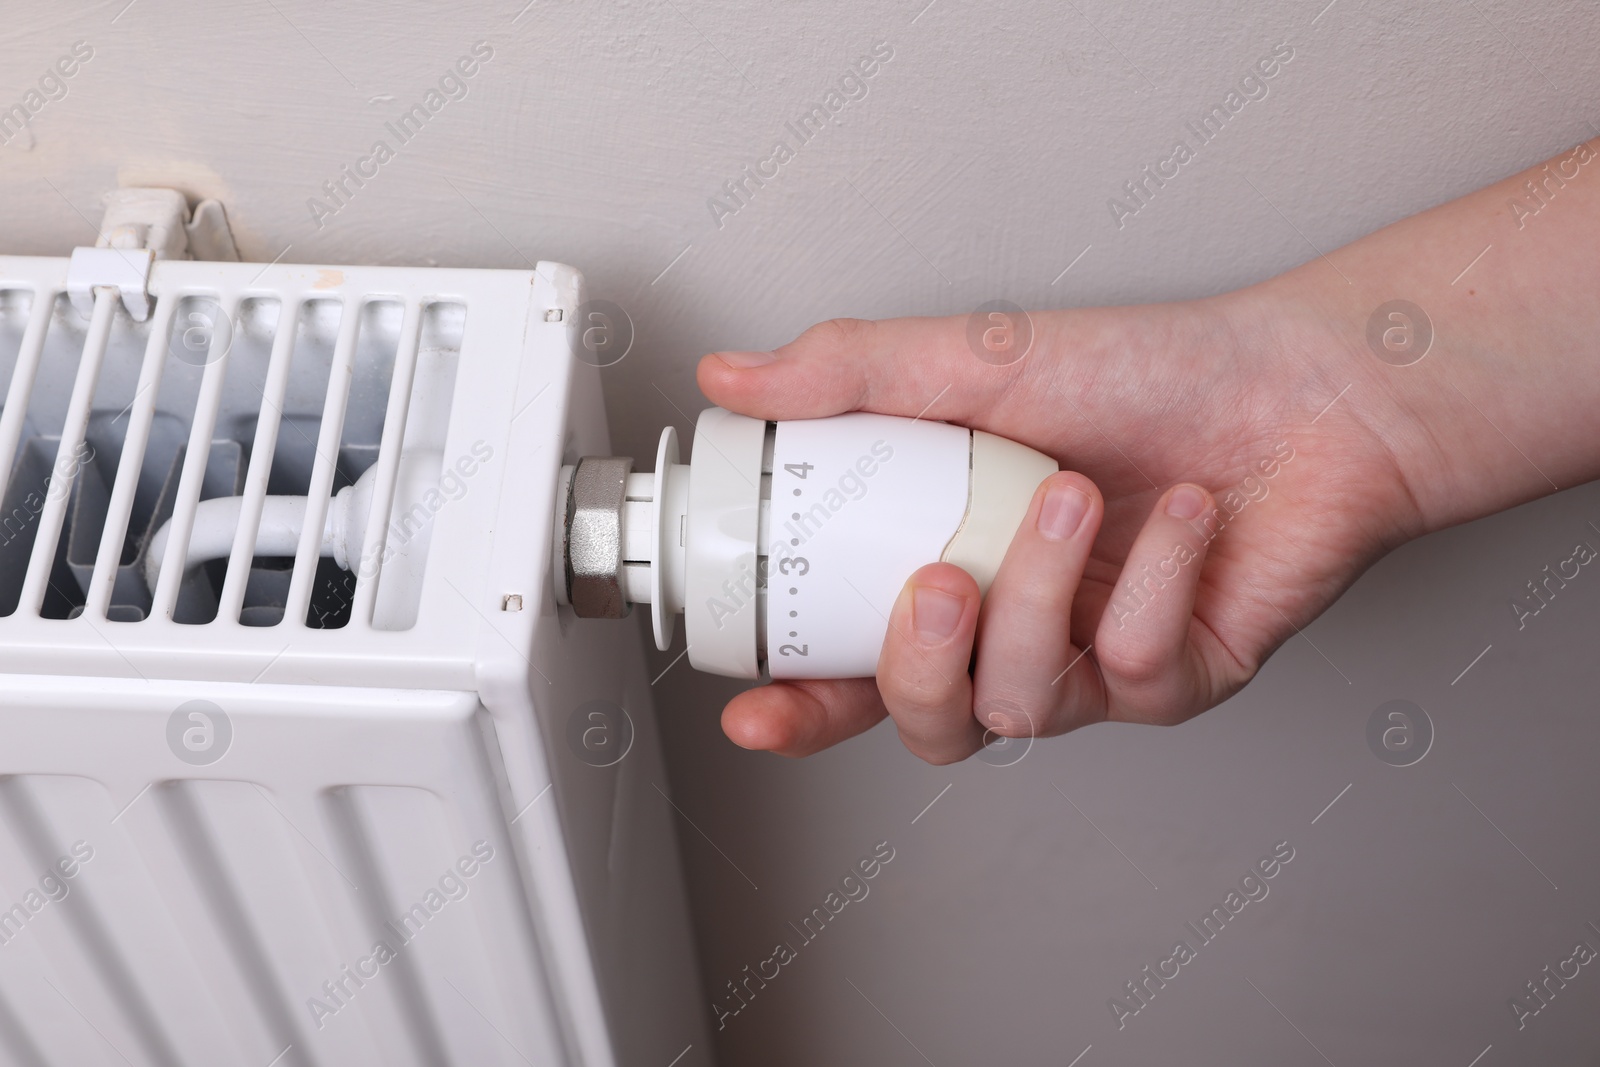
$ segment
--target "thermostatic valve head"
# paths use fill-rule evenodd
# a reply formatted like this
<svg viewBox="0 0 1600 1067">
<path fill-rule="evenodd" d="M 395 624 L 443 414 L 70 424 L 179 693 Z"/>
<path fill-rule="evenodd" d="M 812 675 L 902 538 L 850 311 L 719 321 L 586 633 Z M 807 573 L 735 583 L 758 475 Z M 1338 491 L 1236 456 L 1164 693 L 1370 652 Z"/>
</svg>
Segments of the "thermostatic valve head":
<svg viewBox="0 0 1600 1067">
<path fill-rule="evenodd" d="M 557 569 L 557 599 L 587 616 L 618 617 L 629 603 L 650 602 L 657 647 L 667 649 L 676 613 L 683 612 L 689 662 L 699 670 L 754 679 L 766 668 L 774 678 L 841 678 L 872 676 L 896 597 L 911 573 L 928 562 L 947 561 L 966 569 L 986 593 L 1040 482 L 1059 468 L 1051 458 L 1005 438 L 948 424 L 865 413 L 772 423 L 713 408 L 700 414 L 690 465 L 679 464 L 675 432 L 663 433 L 654 475 L 631 474 L 625 459 L 587 459 L 562 471 L 567 502 Z"/>
<path fill-rule="evenodd" d="M 624 516 L 632 459 L 624 457 L 584 457 L 564 480 L 567 488 L 564 506 L 558 513 L 564 515 L 563 540 L 565 599 L 580 618 L 621 618 L 628 614 L 631 604 L 625 593 Z"/>
</svg>

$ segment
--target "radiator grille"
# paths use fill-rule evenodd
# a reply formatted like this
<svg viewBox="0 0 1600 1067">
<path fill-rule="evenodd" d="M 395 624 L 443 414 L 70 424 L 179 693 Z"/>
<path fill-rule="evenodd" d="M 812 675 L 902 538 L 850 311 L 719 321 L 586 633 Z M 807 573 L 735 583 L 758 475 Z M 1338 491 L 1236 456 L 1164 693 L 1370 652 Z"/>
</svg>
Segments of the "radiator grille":
<svg viewBox="0 0 1600 1067">
<path fill-rule="evenodd" d="M 442 447 L 467 313 L 463 302 L 359 292 L 326 297 L 260 294 L 240 289 L 162 292 L 148 322 L 136 323 L 120 312 L 116 295 L 101 290 L 87 322 L 60 292 L 0 290 L 0 369 L 9 379 L 0 420 L 0 614 L 132 624 L 154 617 L 190 625 L 221 621 L 249 626 L 372 627 L 382 576 L 402 449 Z M 346 571 L 320 554 L 322 526 L 329 498 L 375 465 L 375 483 L 361 566 Z M 239 519 L 228 557 L 185 570 L 184 557 L 200 500 L 239 496 Z M 309 496 L 305 522 L 292 558 L 255 555 L 263 500 L 269 495 Z M 144 581 L 145 559 L 157 529 L 171 523 L 153 591 Z M 407 627 L 417 616 L 415 603 L 382 614 L 391 628 Z"/>
</svg>

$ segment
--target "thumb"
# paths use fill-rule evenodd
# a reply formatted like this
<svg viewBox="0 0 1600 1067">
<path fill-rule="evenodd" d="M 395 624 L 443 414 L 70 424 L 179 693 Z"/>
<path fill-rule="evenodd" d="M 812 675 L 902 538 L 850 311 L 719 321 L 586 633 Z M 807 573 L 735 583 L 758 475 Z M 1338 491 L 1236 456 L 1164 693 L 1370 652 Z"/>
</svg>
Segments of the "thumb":
<svg viewBox="0 0 1600 1067">
<path fill-rule="evenodd" d="M 997 403 L 1026 372 L 1027 359 L 1003 365 L 981 359 L 968 341 L 968 316 L 938 318 L 905 318 L 885 320 L 836 319 L 819 323 L 773 352 L 720 352 L 703 357 L 696 373 L 701 390 L 716 404 L 747 416 L 776 420 L 816 418 L 857 410 L 958 422 L 987 429 L 982 423 L 995 416 Z"/>
</svg>

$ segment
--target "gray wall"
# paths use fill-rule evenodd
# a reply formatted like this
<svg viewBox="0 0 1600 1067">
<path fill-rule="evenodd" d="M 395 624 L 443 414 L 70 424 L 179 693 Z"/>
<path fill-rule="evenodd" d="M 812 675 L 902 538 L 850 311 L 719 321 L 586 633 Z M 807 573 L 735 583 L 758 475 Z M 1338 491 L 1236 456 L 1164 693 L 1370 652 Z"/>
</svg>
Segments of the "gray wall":
<svg viewBox="0 0 1600 1067">
<path fill-rule="evenodd" d="M 963 313 L 994 296 L 1041 308 L 1213 294 L 1258 279 L 1590 137 L 1600 65 L 1600 10 L 1576 0 L 1409 5 L 1361 0 L 1240 0 L 738 5 L 707 0 L 642 3 L 347 4 L 115 2 L 4 6 L 0 107 L 10 106 L 78 39 L 96 51 L 24 134 L 0 149 L 0 215 L 4 251 L 56 255 L 90 238 L 103 192 L 120 182 L 171 184 L 225 200 L 247 259 L 517 267 L 536 257 L 572 261 L 637 324 L 635 349 L 604 377 L 618 450 L 646 454 L 660 426 L 701 408 L 691 368 L 711 348 L 773 346 L 826 316 Z M 1600 967 L 1587 967 L 1519 1032 L 1506 1001 L 1584 938 L 1600 949 L 1600 868 L 1596 855 L 1600 578 L 1586 572 L 1520 633 L 1507 600 L 1582 537 L 1600 545 L 1600 487 L 1586 487 L 1412 545 L 1385 559 L 1230 703 L 1176 730 L 1103 726 L 1035 746 L 1016 766 L 924 767 L 885 728 L 803 763 L 739 751 L 721 737 L 716 716 L 731 687 L 677 665 L 656 685 L 676 796 L 709 1004 L 723 984 L 766 957 L 853 863 L 887 840 L 896 858 L 717 1038 L 723 1064 L 1022 1064 L 1277 1063 L 1506 1065 L 1593 1062 L 1600 1048 Z M 1259 57 L 1286 40 L 1295 59 L 1198 159 L 1119 231 L 1105 202 Z M 879 41 L 895 50 L 860 99 L 719 227 L 706 202 Z M 479 39 L 495 53 L 455 99 L 319 229 L 307 203 Z M 1106 1002 L 1172 947 L 1278 841 L 1296 850 L 1269 888 L 1120 1031 Z M 1368 751 L 1367 719 L 1391 698 L 1426 708 L 1437 737 L 1421 763 L 1396 769 Z"/>
</svg>

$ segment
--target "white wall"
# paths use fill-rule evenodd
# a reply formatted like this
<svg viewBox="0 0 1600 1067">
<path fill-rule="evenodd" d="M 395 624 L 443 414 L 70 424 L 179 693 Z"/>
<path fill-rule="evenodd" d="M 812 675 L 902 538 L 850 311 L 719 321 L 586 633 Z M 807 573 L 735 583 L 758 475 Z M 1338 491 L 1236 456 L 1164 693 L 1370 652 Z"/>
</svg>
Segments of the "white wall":
<svg viewBox="0 0 1600 1067">
<path fill-rule="evenodd" d="M 339 4 L 114 2 L 3 6 L 0 108 L 10 106 L 80 39 L 95 53 L 0 155 L 0 224 L 5 252 L 58 254 L 91 238 L 102 194 L 118 183 L 172 184 L 225 201 L 246 259 L 516 267 L 540 257 L 573 262 L 637 324 L 633 353 L 604 375 L 617 447 L 643 456 L 664 420 L 681 427 L 704 404 L 691 378 L 696 357 L 716 347 L 771 347 L 826 316 L 962 313 L 995 296 L 1038 307 L 1160 300 L 1215 292 L 1261 278 L 1593 136 L 1600 10 L 1576 0 L 1409 5 L 1372 0 L 968 2 L 647 3 Z M 887 839 L 897 854 L 872 888 L 719 1035 L 724 1064 L 1067 1063 L 1090 1045 L 1081 1067 L 1162 1062 L 1441 1064 L 1547 1064 L 1599 1052 L 1600 976 L 1586 970 L 1520 1033 L 1505 1002 L 1600 920 L 1600 861 L 1595 856 L 1599 581 L 1573 588 L 1521 634 L 1504 601 L 1600 517 L 1600 492 L 1592 486 L 1412 546 L 1385 560 L 1234 702 L 1178 730 L 1098 727 L 1036 747 L 1017 767 L 927 768 L 902 752 L 888 728 L 801 764 L 739 751 L 721 738 L 715 718 L 729 687 L 676 666 L 657 686 L 682 823 L 708 994 L 770 952 L 848 865 Z M 1271 890 L 1119 1033 L 1106 1004 L 1278 840 L 1298 850 Z M 1119 231 L 1106 200 L 1280 41 L 1295 57 L 1214 143 Z M 706 202 L 879 41 L 894 51 L 855 102 L 719 228 Z M 1439 737 L 1424 763 L 1395 770 L 1369 754 L 1362 733 L 1374 707 L 1399 696 L 1428 708 Z M 410 144 L 384 130 L 479 40 L 494 54 Z M 382 137 L 397 155 L 318 229 L 306 201 Z M 1450 680 L 1489 643 L 1494 647 L 1459 686 Z"/>
</svg>

